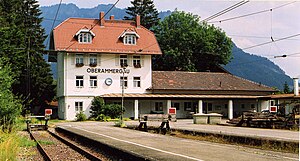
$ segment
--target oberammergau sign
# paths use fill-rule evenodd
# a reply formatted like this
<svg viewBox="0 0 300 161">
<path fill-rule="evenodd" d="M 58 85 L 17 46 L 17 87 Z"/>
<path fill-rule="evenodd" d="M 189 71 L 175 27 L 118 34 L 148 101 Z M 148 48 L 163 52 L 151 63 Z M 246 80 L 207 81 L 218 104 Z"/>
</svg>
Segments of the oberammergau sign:
<svg viewBox="0 0 300 161">
<path fill-rule="evenodd" d="M 123 68 L 119 69 L 111 69 L 95 68 L 87 68 L 87 73 L 109 73 L 118 74 L 118 73 L 122 74 L 124 71 L 127 75 L 128 73 L 129 75 L 130 71 L 129 69 L 121 69 Z"/>
</svg>

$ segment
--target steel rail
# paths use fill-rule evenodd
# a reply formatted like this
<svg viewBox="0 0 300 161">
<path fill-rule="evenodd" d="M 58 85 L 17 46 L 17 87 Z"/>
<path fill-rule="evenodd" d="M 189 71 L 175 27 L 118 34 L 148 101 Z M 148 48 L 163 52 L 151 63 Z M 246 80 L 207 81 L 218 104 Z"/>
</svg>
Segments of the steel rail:
<svg viewBox="0 0 300 161">
<path fill-rule="evenodd" d="M 93 154 L 69 141 L 58 135 L 48 130 L 47 131 L 48 133 L 63 143 L 77 152 L 85 157 L 90 160 L 96 161 L 100 161 L 103 160 Z M 37 144 L 37 148 L 39 152 L 40 152 L 43 157 L 45 161 L 51 161 L 53 160 L 41 145 L 37 139 L 35 138 L 30 129 L 28 131 L 30 135 L 30 136 Z"/>
</svg>

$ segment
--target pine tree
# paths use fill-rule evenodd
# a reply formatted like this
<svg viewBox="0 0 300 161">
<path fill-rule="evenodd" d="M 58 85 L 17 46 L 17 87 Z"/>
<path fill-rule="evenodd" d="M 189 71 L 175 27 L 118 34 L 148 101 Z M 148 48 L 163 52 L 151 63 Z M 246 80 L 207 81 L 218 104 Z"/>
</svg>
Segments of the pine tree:
<svg viewBox="0 0 300 161">
<path fill-rule="evenodd" d="M 126 13 L 130 16 L 125 16 L 124 19 L 127 20 L 134 20 L 136 19 L 136 15 L 140 15 L 141 17 L 141 25 L 147 28 L 148 29 L 152 29 L 150 28 L 158 24 L 159 20 L 158 15 L 159 15 L 157 10 L 154 5 L 152 0 L 133 0 L 132 2 L 131 0 L 132 7 L 128 7 Z"/>
<path fill-rule="evenodd" d="M 284 84 L 284 91 L 282 91 L 286 94 L 290 93 L 290 89 L 286 81 Z"/>
<path fill-rule="evenodd" d="M 7 63 L 12 64 L 11 68 L 16 75 L 16 80 L 12 86 L 13 88 L 13 93 L 23 98 L 28 107 L 45 106 L 47 101 L 51 101 L 55 94 L 52 74 L 50 72 L 50 66 L 43 58 L 42 52 L 45 47 L 43 43 L 45 39 L 44 30 L 41 26 L 42 18 L 40 18 L 41 12 L 36 0 L 27 0 L 23 1 L 11 0 L 6 1 L 1 1 L 0 4 L 1 17 L 0 21 L 5 22 L 0 28 L 1 35 L 0 42 L 0 56 L 9 58 Z M 1 16 L 5 14 L 5 18 Z"/>
</svg>

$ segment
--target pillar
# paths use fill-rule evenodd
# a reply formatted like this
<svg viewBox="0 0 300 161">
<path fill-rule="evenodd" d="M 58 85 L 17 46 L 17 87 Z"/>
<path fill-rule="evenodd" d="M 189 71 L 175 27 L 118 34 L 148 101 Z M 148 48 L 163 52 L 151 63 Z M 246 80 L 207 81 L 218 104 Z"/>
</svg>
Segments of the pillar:
<svg viewBox="0 0 300 161">
<path fill-rule="evenodd" d="M 228 102 L 228 119 L 233 119 L 233 102 L 234 101 L 230 100 Z"/>
<path fill-rule="evenodd" d="M 139 100 L 134 100 L 134 120 L 137 120 L 138 118 L 139 110 L 139 108 L 138 103 L 139 105 L 138 101 Z"/>
<path fill-rule="evenodd" d="M 171 108 L 171 100 L 167 100 L 167 112 L 165 113 L 168 113 L 170 108 Z"/>
<path fill-rule="evenodd" d="M 198 102 L 198 112 L 199 114 L 203 114 L 203 102 L 204 101 L 200 100 Z"/>
</svg>

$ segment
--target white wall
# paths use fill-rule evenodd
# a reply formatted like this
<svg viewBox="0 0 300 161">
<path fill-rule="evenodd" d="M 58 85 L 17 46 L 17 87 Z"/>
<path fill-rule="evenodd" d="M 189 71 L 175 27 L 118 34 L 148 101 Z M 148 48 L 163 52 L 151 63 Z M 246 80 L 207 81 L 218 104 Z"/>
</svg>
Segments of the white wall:
<svg viewBox="0 0 300 161">
<path fill-rule="evenodd" d="M 59 118 L 70 120 L 74 120 L 76 115 L 75 108 L 75 101 L 83 101 L 83 109 L 84 113 L 88 116 L 90 115 L 90 105 L 92 100 L 94 96 L 99 96 L 104 94 L 117 93 L 122 93 L 122 88 L 120 85 L 120 78 L 124 74 L 120 73 L 96 73 L 88 72 L 88 69 L 114 69 L 123 70 L 119 63 L 119 54 L 97 54 L 97 67 L 89 67 L 89 54 L 85 53 L 84 56 L 84 66 L 80 67 L 76 67 L 75 62 L 75 53 L 58 53 L 58 80 L 57 91 L 59 107 Z M 124 90 L 126 94 L 127 93 L 146 93 L 147 88 L 151 87 L 152 82 L 151 59 L 151 55 L 141 55 L 141 68 L 134 68 L 132 61 L 132 55 L 128 55 L 128 65 L 129 65 L 126 69 L 130 73 L 125 73 L 124 76 L 128 78 L 128 87 Z M 76 87 L 76 76 L 84 76 L 84 84 L 83 88 Z M 89 84 L 90 76 L 97 76 L 97 88 L 91 88 Z M 133 87 L 133 77 L 141 77 L 141 87 Z M 109 87 L 104 83 L 107 78 L 111 78 L 113 83 Z M 134 115 L 133 110 L 129 109 L 125 114 L 125 117 L 131 117 L 131 115 Z M 131 107 L 133 103 L 125 102 L 124 106 Z"/>
</svg>

